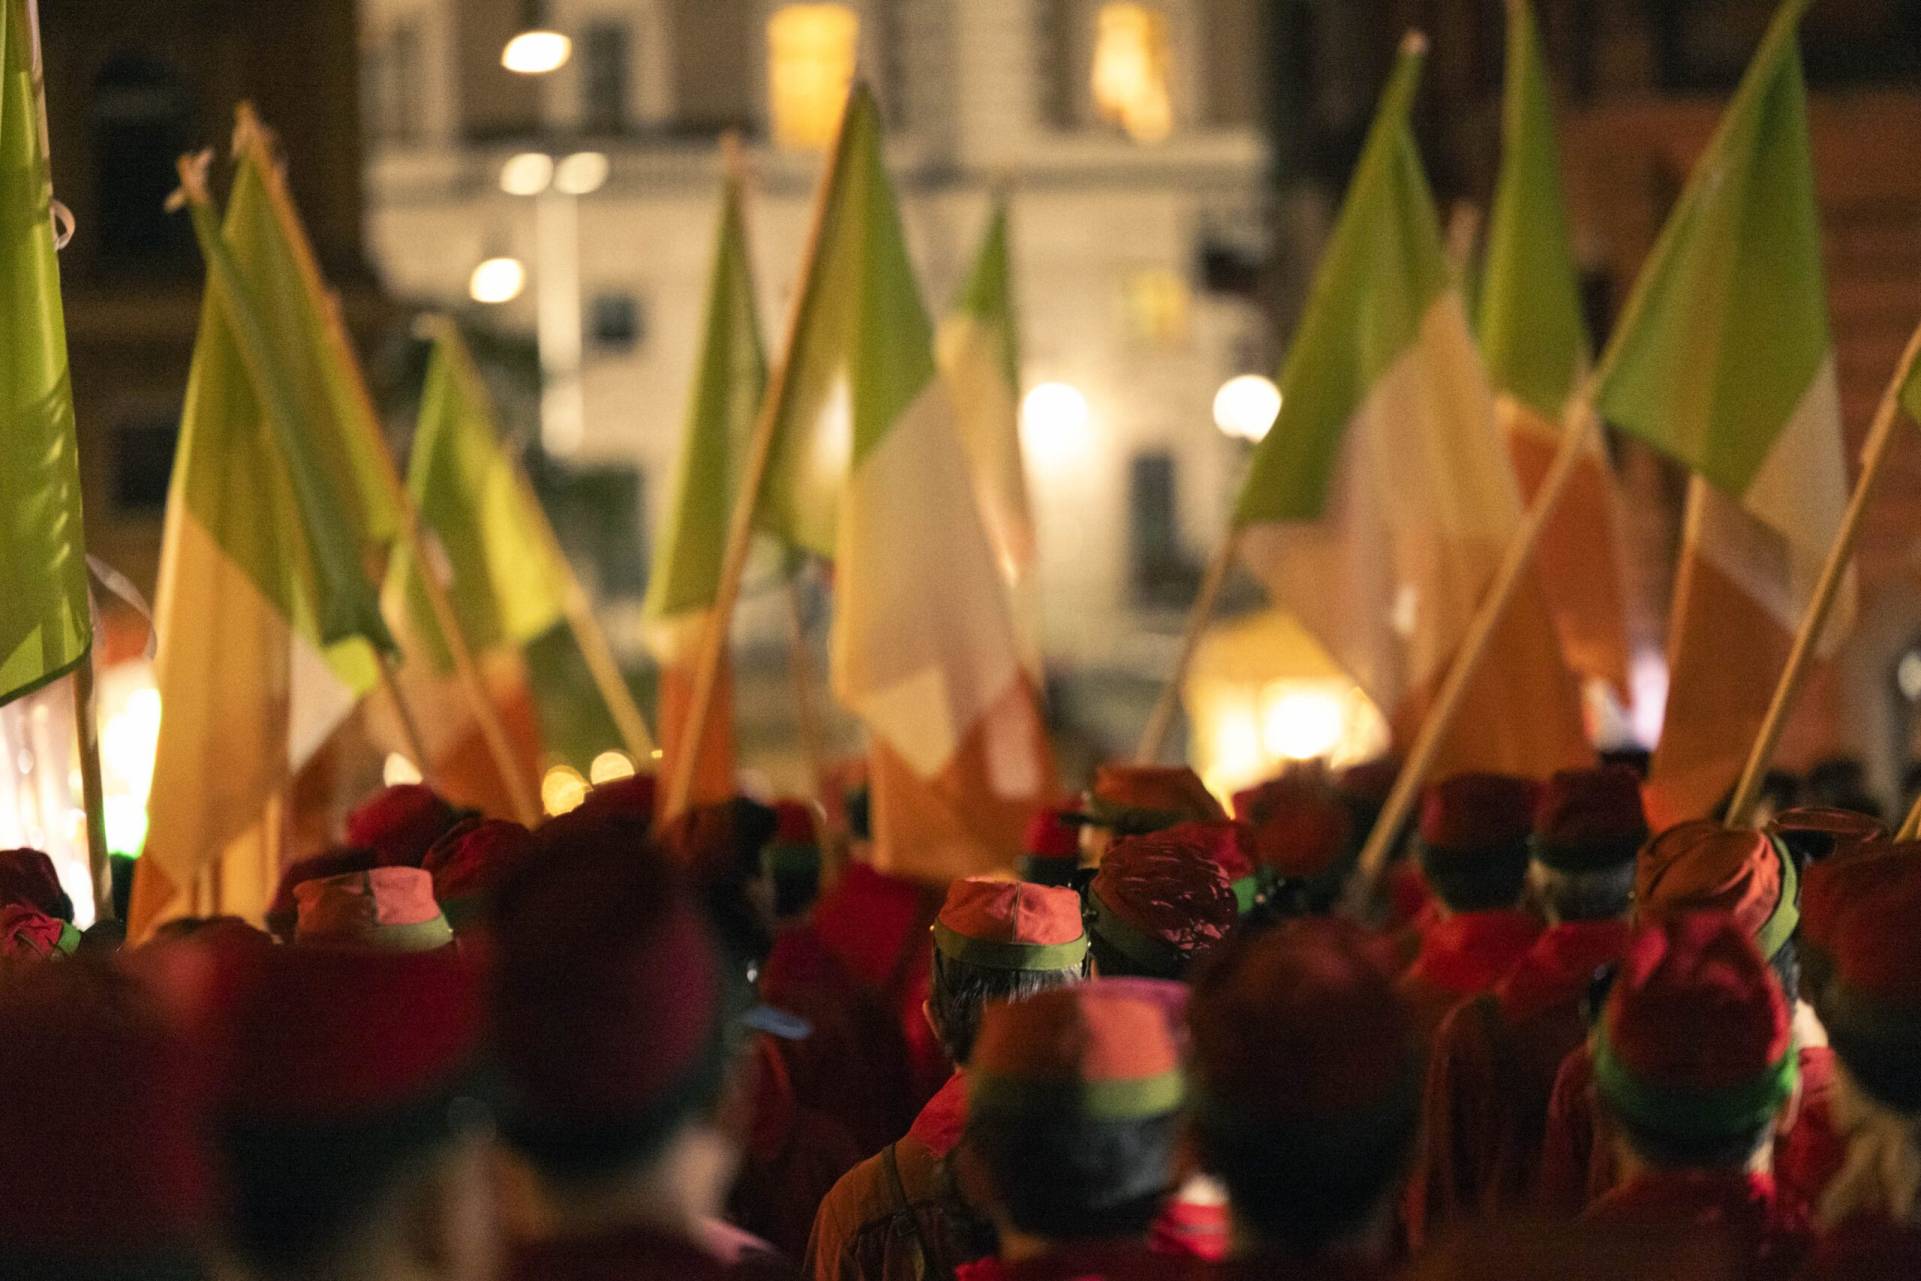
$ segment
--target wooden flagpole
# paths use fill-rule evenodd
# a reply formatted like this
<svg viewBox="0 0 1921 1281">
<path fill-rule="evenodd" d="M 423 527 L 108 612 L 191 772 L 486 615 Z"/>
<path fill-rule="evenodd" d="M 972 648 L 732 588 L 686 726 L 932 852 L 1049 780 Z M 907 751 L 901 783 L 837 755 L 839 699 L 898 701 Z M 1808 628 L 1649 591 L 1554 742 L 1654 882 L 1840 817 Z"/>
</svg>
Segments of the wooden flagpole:
<svg viewBox="0 0 1921 1281">
<path fill-rule="evenodd" d="M 455 668 L 456 679 L 519 821 L 530 826 L 538 822 L 541 813 L 530 781 L 523 773 L 498 712 L 487 695 L 484 682 L 443 585 L 434 573 L 418 511 L 400 478 L 398 469 L 383 437 L 369 442 L 380 480 L 400 518 L 401 536 L 416 565 L 416 576 Z M 247 102 L 238 108 L 234 151 L 251 150 L 278 217 L 286 228 L 299 268 L 322 308 L 329 343 L 348 375 L 350 387 L 360 406 L 362 425 L 375 431 L 381 420 L 347 334 L 339 300 L 326 286 L 302 223 L 284 183 L 284 176 L 270 145 L 271 135 Z M 416 763 L 424 779 L 431 776 L 431 762 L 423 756 Z M 403 702 L 396 681 L 388 684 L 397 706 Z"/>
<path fill-rule="evenodd" d="M 94 667 L 94 653 L 90 645 L 72 674 L 72 695 L 86 825 L 90 872 L 93 882 L 96 918 L 103 919 L 112 916 L 111 864 L 104 815 L 104 794 Z"/>
<path fill-rule="evenodd" d="M 692 791 L 698 755 L 748 557 L 755 515 L 770 462 L 779 415 L 785 400 L 798 325 L 804 315 L 833 192 L 846 142 L 844 124 L 821 175 L 789 314 L 785 350 L 770 379 L 758 413 L 730 519 L 720 581 L 703 629 L 696 665 L 680 759 L 670 762 L 669 783 L 661 813 L 667 816 L 685 811 Z"/>
<path fill-rule="evenodd" d="M 1912 807 L 1908 812 L 1896 834 L 1896 841 L 1911 841 L 1921 838 L 1921 797 L 1918 797 Z"/>
<path fill-rule="evenodd" d="M 1488 587 L 1420 729 L 1360 855 L 1354 880 L 1349 889 L 1350 903 L 1366 897 L 1384 865 L 1394 836 L 1401 830 L 1486 653 L 1493 636 L 1530 565 L 1541 534 L 1600 425 L 1585 393 L 1572 407 L 1557 452 L 1521 524 L 1510 539 L 1504 557 Z"/>
<path fill-rule="evenodd" d="M 1157 760 L 1173 723 L 1188 670 L 1218 602 L 1218 598 L 1232 567 L 1240 543 L 1240 530 L 1231 527 L 1218 544 L 1192 605 L 1174 667 L 1154 706 L 1135 750 L 1136 762 L 1150 764 Z"/>
<path fill-rule="evenodd" d="M 1880 400 L 1864 449 L 1862 469 L 1807 605 L 1784 668 L 1725 815 L 1726 825 L 1734 827 L 1746 824 L 1759 797 L 1766 774 L 1847 571 L 1867 508 L 1890 451 L 1901 412 L 1900 395 L 1921 351 L 1921 327 L 1911 337 Z"/>
</svg>

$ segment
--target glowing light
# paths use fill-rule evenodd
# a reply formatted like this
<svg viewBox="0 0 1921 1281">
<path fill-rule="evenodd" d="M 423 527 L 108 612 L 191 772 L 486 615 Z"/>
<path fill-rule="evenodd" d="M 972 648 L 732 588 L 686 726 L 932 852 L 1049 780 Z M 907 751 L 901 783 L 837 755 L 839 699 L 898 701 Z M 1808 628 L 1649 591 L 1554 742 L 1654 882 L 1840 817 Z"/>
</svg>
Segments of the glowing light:
<svg viewBox="0 0 1921 1281">
<path fill-rule="evenodd" d="M 1149 143 L 1164 141 L 1173 132 L 1169 44 L 1166 15 L 1143 3 L 1106 3 L 1098 12 L 1091 87 L 1095 106 L 1101 118 L 1117 124 L 1136 142 Z"/>
<path fill-rule="evenodd" d="M 604 185 L 610 173 L 610 160 L 603 152 L 585 151 L 568 155 L 559 162 L 553 173 L 553 182 L 556 189 L 565 195 L 580 196 L 590 194 Z"/>
<path fill-rule="evenodd" d="M 556 71 L 569 61 L 572 51 L 572 42 L 566 35 L 552 30 L 533 29 L 523 31 L 511 38 L 502 50 L 501 65 L 511 72 L 524 75 L 544 75 Z"/>
<path fill-rule="evenodd" d="M 532 196 L 544 191 L 554 181 L 555 165 L 552 156 L 541 152 L 522 152 L 509 157 L 502 165 L 499 180 L 500 189 L 507 194 L 518 196 Z"/>
<path fill-rule="evenodd" d="M 1262 440 L 1273 426 L 1282 405 L 1281 393 L 1272 380 L 1257 374 L 1243 374 L 1227 380 L 1217 392 L 1212 405 L 1213 418 L 1218 428 L 1228 436 L 1254 442 Z"/>
<path fill-rule="evenodd" d="M 394 786 L 419 783 L 423 780 L 422 773 L 415 763 L 403 754 L 391 752 L 386 758 L 383 765 L 383 783 L 388 786 Z"/>
<path fill-rule="evenodd" d="M 566 813 L 578 807 L 584 800 L 588 791 L 588 783 L 577 770 L 565 765 L 550 768 L 542 778 L 540 791 L 543 810 L 550 816 Z"/>
<path fill-rule="evenodd" d="M 856 67 L 859 20 L 854 8 L 844 3 L 798 3 L 784 5 L 769 18 L 767 28 L 769 59 L 768 83 L 774 138 L 782 147 L 801 150 L 822 150 L 834 140 Z"/>
<path fill-rule="evenodd" d="M 485 259 L 474 268 L 469 283 L 469 294 L 475 302 L 492 305 L 508 303 L 520 295 L 526 284 L 526 269 L 519 260 L 508 256 L 496 256 Z"/>
<path fill-rule="evenodd" d="M 598 754 L 590 764 L 589 779 L 595 786 L 634 776 L 636 770 L 634 762 L 623 752 L 610 750 Z"/>
<path fill-rule="evenodd" d="M 1262 745 L 1271 757 L 1289 761 L 1304 761 L 1328 756 L 1340 742 L 1346 729 L 1347 716 L 1341 692 L 1334 689 L 1274 682 L 1263 691 L 1261 719 Z"/>
</svg>

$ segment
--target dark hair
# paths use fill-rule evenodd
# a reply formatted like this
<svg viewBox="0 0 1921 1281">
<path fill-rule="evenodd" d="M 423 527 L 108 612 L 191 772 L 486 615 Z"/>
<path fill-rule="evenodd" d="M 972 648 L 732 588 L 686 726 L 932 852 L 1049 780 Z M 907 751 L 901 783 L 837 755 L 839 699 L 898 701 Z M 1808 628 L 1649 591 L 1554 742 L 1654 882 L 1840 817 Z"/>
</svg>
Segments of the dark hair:
<svg viewBox="0 0 1921 1281">
<path fill-rule="evenodd" d="M 997 1200 L 1011 1222 L 1021 1231 L 1048 1238 L 1130 1237 L 1144 1235 L 1155 1220 L 1174 1179 L 1174 1157 L 1181 1119 L 1178 1113 L 1140 1120 L 1091 1120 L 1068 1109 L 1034 1113 L 1021 1110 L 976 1111 L 967 1121 L 967 1143 L 983 1164 Z"/>
<path fill-rule="evenodd" d="M 1603 921 L 1626 915 L 1631 907 L 1634 878 L 1634 864 L 1631 860 L 1618 867 L 1608 867 L 1590 871 L 1566 872 L 1544 866 L 1538 882 L 1543 904 L 1560 922 Z"/>
<path fill-rule="evenodd" d="M 1429 846 L 1422 850 L 1422 867 L 1437 896 L 1451 910 L 1459 913 L 1510 908 L 1518 904 L 1524 891 L 1530 854 L 1525 842 L 1517 842 L 1495 849 L 1459 851 Z"/>
<path fill-rule="evenodd" d="M 968 1062 L 979 1031 L 983 1009 L 990 1002 L 1024 1000 L 1040 992 L 1076 981 L 1081 977 L 1081 970 L 1019 970 L 990 968 L 948 957 L 936 949 L 933 954 L 929 1006 L 943 1049 L 956 1065 Z"/>
<path fill-rule="evenodd" d="M 1881 1028 L 1860 1025 L 1854 1020 L 1838 1017 L 1828 1023 L 1829 1042 L 1858 1087 L 1880 1105 L 1905 1113 L 1921 1112 L 1921 1038 L 1905 1027 Z"/>
<path fill-rule="evenodd" d="M 1707 1168 L 1728 1168 L 1744 1166 L 1767 1136 L 1772 1119 L 1731 1134 L 1688 1134 L 1656 1130 L 1634 1123 L 1616 1109 L 1609 1109 L 1609 1114 L 1624 1141 L 1644 1162 L 1662 1169 Z"/>
<path fill-rule="evenodd" d="M 81 933 L 81 938 L 76 951 L 77 955 L 109 954 L 120 951 L 125 944 L 126 930 L 124 922 L 114 917 L 101 917 Z"/>
<path fill-rule="evenodd" d="M 1791 1014 L 1801 992 L 1801 972 L 1799 943 L 1796 937 L 1790 936 L 1769 959 L 1769 964 L 1779 984 Z"/>
</svg>

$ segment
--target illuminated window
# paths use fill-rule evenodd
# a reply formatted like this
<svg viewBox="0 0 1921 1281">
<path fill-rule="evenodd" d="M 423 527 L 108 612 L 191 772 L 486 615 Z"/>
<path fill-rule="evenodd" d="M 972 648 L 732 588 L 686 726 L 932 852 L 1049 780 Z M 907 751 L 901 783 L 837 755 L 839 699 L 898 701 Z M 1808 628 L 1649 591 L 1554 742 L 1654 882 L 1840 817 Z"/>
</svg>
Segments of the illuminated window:
<svg viewBox="0 0 1921 1281">
<path fill-rule="evenodd" d="M 768 19 L 769 87 L 773 132 L 778 144 L 793 149 L 823 149 L 833 141 L 856 66 L 859 19 L 850 5 L 835 3 L 797 3 L 783 6 Z"/>
<path fill-rule="evenodd" d="M 1091 80 L 1094 107 L 1100 119 L 1119 125 L 1130 137 L 1139 142 L 1157 142 L 1168 138 L 1173 128 L 1168 25 L 1166 15 L 1146 3 L 1102 3 L 1097 13 Z"/>
<path fill-rule="evenodd" d="M 1190 292 L 1186 281 L 1178 272 L 1164 268 L 1145 268 L 1128 274 L 1122 281 L 1122 305 L 1127 336 L 1136 343 L 1159 347 L 1177 347 L 1188 341 Z"/>
</svg>

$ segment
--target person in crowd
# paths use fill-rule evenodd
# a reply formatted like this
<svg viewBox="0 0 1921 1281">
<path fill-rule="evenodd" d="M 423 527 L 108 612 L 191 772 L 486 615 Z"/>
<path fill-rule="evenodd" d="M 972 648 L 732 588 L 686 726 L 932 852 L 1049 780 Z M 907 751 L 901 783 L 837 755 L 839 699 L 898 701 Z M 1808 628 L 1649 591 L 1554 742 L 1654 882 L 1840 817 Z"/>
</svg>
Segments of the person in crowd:
<svg viewBox="0 0 1921 1281">
<path fill-rule="evenodd" d="M 959 1267 L 956 1281 L 1110 1281 L 1168 1276 L 1169 1264 L 1148 1252 L 1147 1237 L 1173 1182 L 1185 1090 L 1178 1052 L 1162 1010 L 1108 990 L 1099 981 L 1043 992 L 1023 1002 L 994 1004 L 984 1014 L 978 1047 L 968 1074 L 967 1151 L 977 1159 L 998 1241 L 997 1255 Z"/>
<path fill-rule="evenodd" d="M 1217 864 L 1227 879 L 1240 915 L 1244 917 L 1252 911 L 1266 886 L 1266 881 L 1258 860 L 1252 827 L 1232 819 L 1208 822 L 1192 821 L 1181 823 L 1155 834 L 1156 838 L 1169 844 L 1186 844 L 1203 853 Z"/>
<path fill-rule="evenodd" d="M 0 960 L 42 960 L 72 956 L 81 942 L 81 933 L 69 923 L 24 904 L 0 905 Z"/>
<path fill-rule="evenodd" d="M 434 897 L 432 876 L 421 868 L 405 866 L 382 866 L 363 871 L 307 880 L 294 887 L 298 913 L 293 940 L 296 945 L 316 947 L 345 947 L 392 951 L 430 951 L 451 945 L 454 934 Z"/>
<path fill-rule="evenodd" d="M 0 964 L 0 1276 L 68 1281 L 202 1281 L 213 1276 L 214 1206 L 202 1137 L 207 1115 L 206 1084 L 189 1043 L 149 993 L 128 976 L 101 965 Z"/>
<path fill-rule="evenodd" d="M 1648 833 L 1638 778 L 1621 766 L 1557 772 L 1543 789 L 1534 817 L 1529 877 L 1550 924 L 1509 973 L 1488 990 L 1456 1007 L 1439 1027 L 1425 1085 L 1423 1135 L 1409 1190 L 1405 1218 L 1411 1241 L 1419 1245 L 1439 1226 L 1518 1207 L 1530 1199 L 1553 1082 L 1564 1058 L 1587 1040 L 1590 995 L 1598 972 L 1616 962 L 1627 946 L 1635 858 Z"/>
<path fill-rule="evenodd" d="M 347 816 L 345 836 L 347 845 L 372 850 L 377 865 L 419 867 L 431 845 L 471 811 L 461 811 L 422 783 L 391 785 L 372 795 Z"/>
<path fill-rule="evenodd" d="M 1228 818 L 1224 809 L 1192 769 L 1184 766 L 1156 766 L 1129 764 L 1100 765 L 1077 818 L 1081 825 L 1080 848 L 1083 865 L 1099 867 L 1110 845 L 1119 838 L 1145 835 L 1189 821 L 1214 822 Z"/>
<path fill-rule="evenodd" d="M 1538 788 L 1528 780 L 1505 775 L 1482 773 L 1456 775 L 1427 789 L 1420 814 L 1421 867 L 1440 904 L 1437 916 L 1421 935 L 1417 954 L 1401 980 L 1422 1044 L 1431 1044 L 1444 1017 L 1457 1005 L 1492 988 L 1515 967 L 1541 934 L 1541 920 L 1521 907 L 1527 882 L 1532 821 Z"/>
<path fill-rule="evenodd" d="M 1410 1011 L 1364 933 L 1338 922 L 1309 920 L 1289 923 L 1233 942 L 1198 975 L 1189 1007 L 1195 1100 L 1192 1123 L 1199 1159 L 1226 1186 L 1236 1255 L 1225 1267 L 1233 1277 L 1384 1277 L 1394 1237 L 1394 1202 L 1417 1130 L 1420 1096 L 1420 1052 Z"/>
<path fill-rule="evenodd" d="M 20 848 L 0 851 L 0 905 L 21 904 L 61 921 L 72 923 L 74 916 L 73 902 L 61 884 L 50 856 L 39 849 Z"/>
<path fill-rule="evenodd" d="M 905 1136 L 858 1165 L 836 1184 L 822 1203 L 807 1250 L 805 1273 L 816 1281 L 885 1281 L 951 1271 L 960 1263 L 986 1253 L 992 1244 L 976 1196 L 971 1196 L 956 1150 L 968 1116 L 967 1072 L 985 1007 L 996 1001 L 1020 1001 L 1044 990 L 1076 982 L 1083 975 L 1088 948 L 1079 898 L 1069 889 L 970 877 L 953 883 L 935 923 L 931 991 L 925 1014 L 955 1068 L 950 1080 L 921 1112 Z"/>
<path fill-rule="evenodd" d="M 820 823 L 813 805 L 799 800 L 783 799 L 775 802 L 775 830 L 763 853 L 765 872 L 773 887 L 773 917 L 778 924 L 802 919 L 818 898 L 823 880 L 823 862 Z"/>
<path fill-rule="evenodd" d="M 1080 857 L 1080 828 L 1072 821 L 1076 812 L 1066 809 L 1044 809 L 1036 812 L 1026 828 L 1021 855 L 1016 862 L 1016 873 L 1020 879 L 1030 883 L 1055 886 L 1069 886 L 1074 883 Z"/>
<path fill-rule="evenodd" d="M 1239 922 L 1239 906 L 1227 875 L 1206 844 L 1190 837 L 1165 831 L 1121 840 L 1109 849 L 1087 891 L 1087 918 L 1093 969 L 1102 976 L 1183 979 L 1192 963 L 1224 943 Z"/>
<path fill-rule="evenodd" d="M 264 915 L 264 923 L 270 935 L 283 942 L 292 941 L 297 924 L 298 914 L 297 887 L 307 881 L 356 872 L 366 872 L 377 864 L 373 850 L 350 846 L 335 846 L 293 861 L 284 869 Z"/>
<path fill-rule="evenodd" d="M 1796 1277 L 1811 1243 L 1804 1212 L 1777 1193 L 1771 1172 L 1775 1122 L 1793 1094 L 1798 1067 L 1790 1009 L 1775 973 L 1742 924 L 1719 912 L 1686 912 L 1636 932 L 1592 1038 L 1598 1098 L 1610 1119 L 1622 1181 L 1587 1210 L 1589 1220 L 1630 1229 L 1641 1224 L 1703 1228 L 1730 1236 L 1745 1275 L 1763 1281 Z"/>
<path fill-rule="evenodd" d="M 1889 843 L 1891 837 L 1886 825 L 1874 815 L 1853 809 L 1806 806 L 1784 811 L 1771 818 L 1763 830 L 1783 845 L 1802 870 L 1832 857 L 1843 856 Z"/>
<path fill-rule="evenodd" d="M 1255 927 L 1296 916 L 1329 914 L 1343 887 L 1354 852 L 1354 814 L 1329 777 L 1319 770 L 1296 769 L 1235 796 L 1236 816 L 1251 826 L 1254 855 L 1263 881 L 1261 904 L 1247 922 Z"/>
<path fill-rule="evenodd" d="M 532 833 L 518 823 L 509 820 L 472 817 L 460 821 L 440 836 L 423 856 L 421 868 L 431 876 L 432 893 L 450 927 L 459 935 L 484 922 L 496 889 L 533 847 Z"/>
</svg>

